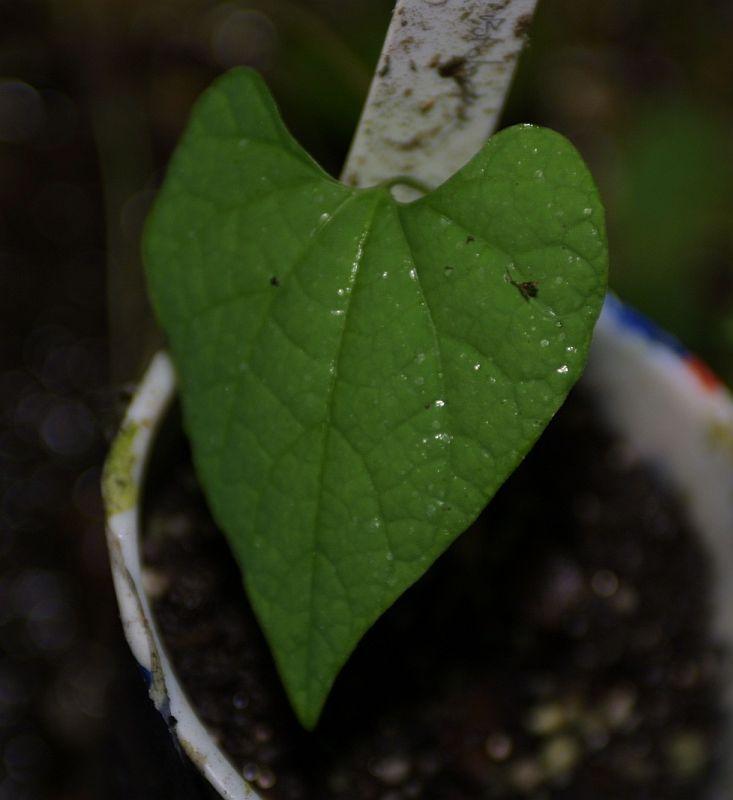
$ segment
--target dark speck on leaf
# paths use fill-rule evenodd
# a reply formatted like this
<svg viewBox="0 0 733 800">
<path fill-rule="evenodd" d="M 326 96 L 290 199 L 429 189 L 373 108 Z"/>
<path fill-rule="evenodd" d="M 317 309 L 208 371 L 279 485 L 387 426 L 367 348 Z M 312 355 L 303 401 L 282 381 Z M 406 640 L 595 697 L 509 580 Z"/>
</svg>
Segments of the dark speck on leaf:
<svg viewBox="0 0 733 800">
<path fill-rule="evenodd" d="M 527 281 L 518 283 L 513 281 L 513 285 L 515 285 L 524 299 L 528 301 L 533 298 L 537 297 L 539 291 L 537 282 L 533 281 Z"/>
<path fill-rule="evenodd" d="M 384 77 L 390 73 L 391 59 L 389 53 L 385 58 L 383 66 L 379 69 L 378 73 L 379 77 Z"/>
<path fill-rule="evenodd" d="M 471 243 L 475 241 L 475 237 L 471 235 L 468 235 L 465 240 L 466 244 L 467 244 Z"/>
<path fill-rule="evenodd" d="M 516 287 L 524 299 L 528 301 L 538 296 L 539 292 L 538 282 L 534 280 L 524 281 L 521 282 L 513 280 L 507 272 L 506 277 L 507 282 Z"/>
<path fill-rule="evenodd" d="M 537 283 L 534 281 L 527 281 L 519 284 L 520 291 L 524 297 L 528 299 L 537 297 L 539 291 Z"/>
<path fill-rule="evenodd" d="M 280 282 L 277 276 L 272 276 L 270 280 L 270 284 L 275 287 L 279 287 L 280 286 Z"/>
</svg>

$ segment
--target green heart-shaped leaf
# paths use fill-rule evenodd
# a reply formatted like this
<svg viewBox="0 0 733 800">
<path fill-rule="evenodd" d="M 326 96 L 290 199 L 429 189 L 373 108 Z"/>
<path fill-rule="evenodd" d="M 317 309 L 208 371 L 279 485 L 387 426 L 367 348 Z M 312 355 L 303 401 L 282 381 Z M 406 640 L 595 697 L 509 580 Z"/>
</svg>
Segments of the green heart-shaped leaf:
<svg viewBox="0 0 733 800">
<path fill-rule="evenodd" d="M 305 726 L 314 726 L 336 674 L 368 627 L 471 523 L 530 448 L 580 374 L 605 290 L 606 250 L 602 209 L 591 177 L 573 147 L 557 133 L 526 125 L 496 134 L 469 164 L 434 192 L 409 205 L 395 202 L 388 188 L 352 189 L 329 178 L 289 136 L 260 77 L 239 69 L 223 77 L 202 98 L 174 158 L 146 234 L 146 259 L 152 296 L 178 365 L 186 426 L 193 445 L 195 463 L 214 514 L 243 569 L 246 586 L 295 709 Z"/>
</svg>

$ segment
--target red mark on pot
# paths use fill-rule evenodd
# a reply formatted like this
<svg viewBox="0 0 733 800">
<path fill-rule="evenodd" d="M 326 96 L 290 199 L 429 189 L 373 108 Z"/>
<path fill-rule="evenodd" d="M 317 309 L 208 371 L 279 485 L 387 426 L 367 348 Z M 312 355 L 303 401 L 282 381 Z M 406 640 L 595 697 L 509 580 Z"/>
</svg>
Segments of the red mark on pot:
<svg viewBox="0 0 733 800">
<path fill-rule="evenodd" d="M 711 369 L 705 363 L 695 356 L 690 355 L 685 358 L 686 365 L 696 378 L 703 388 L 707 391 L 714 391 L 722 387 L 722 383 Z"/>
</svg>

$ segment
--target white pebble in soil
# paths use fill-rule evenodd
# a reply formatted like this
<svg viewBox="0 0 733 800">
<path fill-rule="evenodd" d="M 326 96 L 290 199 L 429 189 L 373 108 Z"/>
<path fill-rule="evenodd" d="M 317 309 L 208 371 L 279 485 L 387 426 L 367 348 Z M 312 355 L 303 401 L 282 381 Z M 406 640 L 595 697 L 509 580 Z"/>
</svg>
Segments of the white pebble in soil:
<svg viewBox="0 0 733 800">
<path fill-rule="evenodd" d="M 397 786 L 401 784 L 409 777 L 411 770 L 411 764 L 405 757 L 396 756 L 387 756 L 371 763 L 370 768 L 371 774 L 385 784 L 389 786 Z"/>
<path fill-rule="evenodd" d="M 603 705 L 603 711 L 604 717 L 609 726 L 615 729 L 624 727 L 630 720 L 634 712 L 636 701 L 636 691 L 631 687 L 618 687 L 611 690 L 605 699 Z"/>
<path fill-rule="evenodd" d="M 545 776 L 543 771 L 539 764 L 536 760 L 529 758 L 523 758 L 518 760 L 511 765 L 509 777 L 510 783 L 515 790 L 522 793 L 530 793 L 535 791 L 541 787 L 545 781 Z"/>
<path fill-rule="evenodd" d="M 162 598 L 166 593 L 170 585 L 170 577 L 163 572 L 147 567 L 142 570 L 141 575 L 143 588 L 147 596 L 154 600 Z"/>
<path fill-rule="evenodd" d="M 546 775 L 554 780 L 563 780 L 570 776 L 581 758 L 582 752 L 580 745 L 574 737 L 567 735 L 559 735 L 551 738 L 543 746 L 540 753 L 540 762 Z"/>
<path fill-rule="evenodd" d="M 596 595 L 604 599 L 611 598 L 617 591 L 619 587 L 619 580 L 615 573 L 609 570 L 603 569 L 595 573 L 591 580 L 591 586 Z"/>
<path fill-rule="evenodd" d="M 266 790 L 274 787 L 276 783 L 276 777 L 273 771 L 265 767 L 260 767 L 256 781 L 258 786 L 262 789 Z"/>
<path fill-rule="evenodd" d="M 525 724 L 526 729 L 535 735 L 542 736 L 549 735 L 558 731 L 564 727 L 568 721 L 566 709 L 559 703 L 548 703 L 548 704 L 537 706 L 530 711 Z"/>
<path fill-rule="evenodd" d="M 485 750 L 487 754 L 493 761 L 500 762 L 504 761 L 511 756 L 513 748 L 513 743 L 511 737 L 502 733 L 496 733 L 489 736 L 485 742 Z"/>
</svg>

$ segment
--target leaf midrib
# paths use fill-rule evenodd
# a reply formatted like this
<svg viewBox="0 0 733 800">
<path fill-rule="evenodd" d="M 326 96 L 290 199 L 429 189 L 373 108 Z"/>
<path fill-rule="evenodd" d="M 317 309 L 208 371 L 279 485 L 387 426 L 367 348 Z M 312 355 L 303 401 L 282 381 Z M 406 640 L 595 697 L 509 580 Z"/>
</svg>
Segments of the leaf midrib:
<svg viewBox="0 0 733 800">
<path fill-rule="evenodd" d="M 338 380 L 339 370 L 345 336 L 358 280 L 376 213 L 383 199 L 381 193 L 375 192 L 374 204 L 359 237 L 356 266 L 351 270 L 351 280 L 343 317 L 343 322 L 334 360 L 334 370 L 327 390 L 326 417 L 323 422 L 324 430 L 322 454 L 318 479 L 318 494 L 314 519 L 312 536 L 313 540 L 310 565 L 310 577 L 308 591 L 308 615 L 311 624 L 315 615 L 313 603 L 316 571 L 318 562 L 320 521 L 324 486 L 325 468 L 332 427 L 333 398 Z M 312 706 L 313 645 L 315 636 L 311 633 L 307 640 L 306 663 L 306 697 L 308 704 Z M 365 195 L 357 190 L 350 198 L 354 199 Z M 315 629 L 311 626 L 311 632 Z"/>
</svg>

